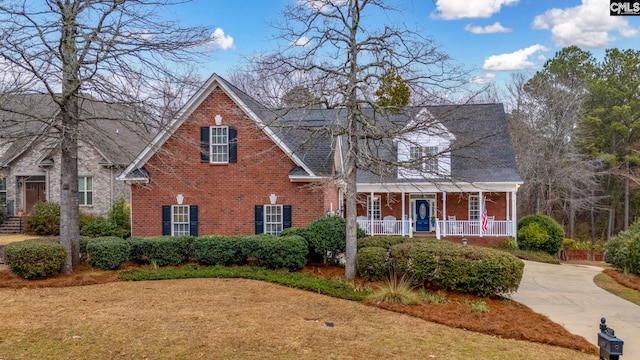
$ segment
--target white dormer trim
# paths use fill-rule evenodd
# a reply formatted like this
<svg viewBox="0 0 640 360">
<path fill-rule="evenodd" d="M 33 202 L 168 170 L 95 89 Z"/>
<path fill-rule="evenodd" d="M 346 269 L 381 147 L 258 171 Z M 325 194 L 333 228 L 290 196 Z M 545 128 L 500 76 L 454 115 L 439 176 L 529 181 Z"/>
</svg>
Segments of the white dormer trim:
<svg viewBox="0 0 640 360">
<path fill-rule="evenodd" d="M 440 178 L 447 178 L 451 176 L 451 152 L 447 150 L 451 148 L 451 143 L 455 140 L 455 136 L 424 107 L 418 113 L 404 128 L 408 133 L 397 140 L 397 154 L 399 163 L 407 162 L 411 160 L 412 149 L 418 148 L 424 158 L 429 148 L 436 148 L 437 160 L 437 170 L 435 171 L 426 168 L 426 163 L 423 163 L 422 169 L 399 167 L 397 175 L 399 179 Z"/>
</svg>

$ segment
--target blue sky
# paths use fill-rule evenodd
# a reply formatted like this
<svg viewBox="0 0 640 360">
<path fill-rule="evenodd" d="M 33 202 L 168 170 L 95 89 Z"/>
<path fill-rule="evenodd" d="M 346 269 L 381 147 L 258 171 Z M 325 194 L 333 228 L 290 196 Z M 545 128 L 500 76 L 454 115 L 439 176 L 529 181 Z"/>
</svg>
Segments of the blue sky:
<svg viewBox="0 0 640 360">
<path fill-rule="evenodd" d="M 373 18 L 381 22 L 404 22 L 407 26 L 421 28 L 421 33 L 433 37 L 440 45 L 443 50 L 468 69 L 474 69 L 472 81 L 480 83 L 495 82 L 499 85 L 508 81 L 510 71 L 537 71 L 546 59 L 552 58 L 556 52 L 566 46 L 575 45 L 592 52 L 597 58 L 601 58 L 606 48 L 640 49 L 640 16 L 609 16 L 609 0 L 389 0 L 384 3 L 395 4 L 406 10 L 401 18 L 393 14 L 376 14 Z M 215 72 L 225 77 L 230 70 L 257 54 L 272 52 L 279 47 L 274 37 L 278 32 L 268 24 L 278 21 L 280 14 L 287 4 L 294 0 L 196 0 L 172 9 L 176 18 L 182 22 L 212 26 L 215 30 L 215 45 L 209 61 L 201 64 L 199 68 L 201 75 L 206 77 Z"/>
</svg>

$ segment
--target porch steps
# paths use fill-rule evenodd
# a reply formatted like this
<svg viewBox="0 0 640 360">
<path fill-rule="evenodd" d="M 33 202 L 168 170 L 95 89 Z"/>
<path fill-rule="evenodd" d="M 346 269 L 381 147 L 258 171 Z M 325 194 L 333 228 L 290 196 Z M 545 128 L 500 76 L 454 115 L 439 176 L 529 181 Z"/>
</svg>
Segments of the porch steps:
<svg viewBox="0 0 640 360">
<path fill-rule="evenodd" d="M 22 233 L 24 224 L 23 223 L 23 217 L 17 216 L 8 216 L 4 221 L 4 222 L 0 224 L 0 235 L 17 234 Z"/>
</svg>

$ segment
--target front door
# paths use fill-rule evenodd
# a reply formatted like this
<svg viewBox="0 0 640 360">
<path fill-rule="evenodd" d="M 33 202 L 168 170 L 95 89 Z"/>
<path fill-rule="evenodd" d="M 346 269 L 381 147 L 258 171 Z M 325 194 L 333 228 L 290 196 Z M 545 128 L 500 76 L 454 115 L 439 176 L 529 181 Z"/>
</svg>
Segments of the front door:
<svg viewBox="0 0 640 360">
<path fill-rule="evenodd" d="M 45 184 L 44 182 L 25 182 L 25 212 L 29 213 L 31 208 L 39 201 L 46 201 Z"/>
<path fill-rule="evenodd" d="M 415 200 L 415 207 L 416 211 L 415 218 L 416 220 L 415 231 L 430 231 L 430 212 L 429 205 L 430 207 L 429 201 L 425 200 Z"/>
</svg>

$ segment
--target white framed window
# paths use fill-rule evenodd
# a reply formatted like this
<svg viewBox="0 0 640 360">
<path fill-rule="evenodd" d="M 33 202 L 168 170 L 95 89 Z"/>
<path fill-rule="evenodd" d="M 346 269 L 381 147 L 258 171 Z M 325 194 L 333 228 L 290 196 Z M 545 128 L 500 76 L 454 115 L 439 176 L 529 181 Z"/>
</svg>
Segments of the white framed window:
<svg viewBox="0 0 640 360">
<path fill-rule="evenodd" d="M 422 159 L 423 155 L 423 150 L 421 146 L 411 146 L 410 148 L 410 152 L 409 156 L 410 160 L 415 160 Z"/>
<path fill-rule="evenodd" d="M 477 195 L 469 195 L 468 205 L 469 209 L 469 220 L 472 221 L 479 221 L 480 219 L 480 215 L 479 196 Z"/>
<path fill-rule="evenodd" d="M 227 126 L 210 126 L 210 163 L 229 163 L 229 130 Z"/>
<path fill-rule="evenodd" d="M 0 206 L 5 205 L 6 205 L 7 192 L 6 185 L 6 178 L 2 178 L 1 180 L 0 178 Z"/>
<path fill-rule="evenodd" d="M 425 155 L 426 157 L 424 163 L 424 170 L 427 172 L 438 173 L 438 146 L 429 146 L 425 148 Z"/>
<path fill-rule="evenodd" d="M 93 205 L 93 195 L 92 176 L 78 176 L 78 189 L 79 205 L 84 206 L 88 206 Z"/>
<path fill-rule="evenodd" d="M 426 172 L 434 173 L 438 172 L 438 146 L 428 146 L 424 147 L 420 146 L 410 146 L 409 151 L 409 157 L 410 161 L 421 161 L 420 167 Z"/>
<path fill-rule="evenodd" d="M 370 219 L 377 220 L 381 220 L 381 200 L 380 196 L 374 196 L 373 199 L 373 203 L 371 197 L 371 195 L 367 196 L 367 218 Z"/>
<path fill-rule="evenodd" d="M 171 235 L 176 236 L 190 236 L 190 226 L 189 205 L 172 205 L 171 222 Z"/>
<path fill-rule="evenodd" d="M 264 233 L 274 235 L 278 234 L 282 231 L 283 227 L 283 205 L 264 205 Z"/>
</svg>

